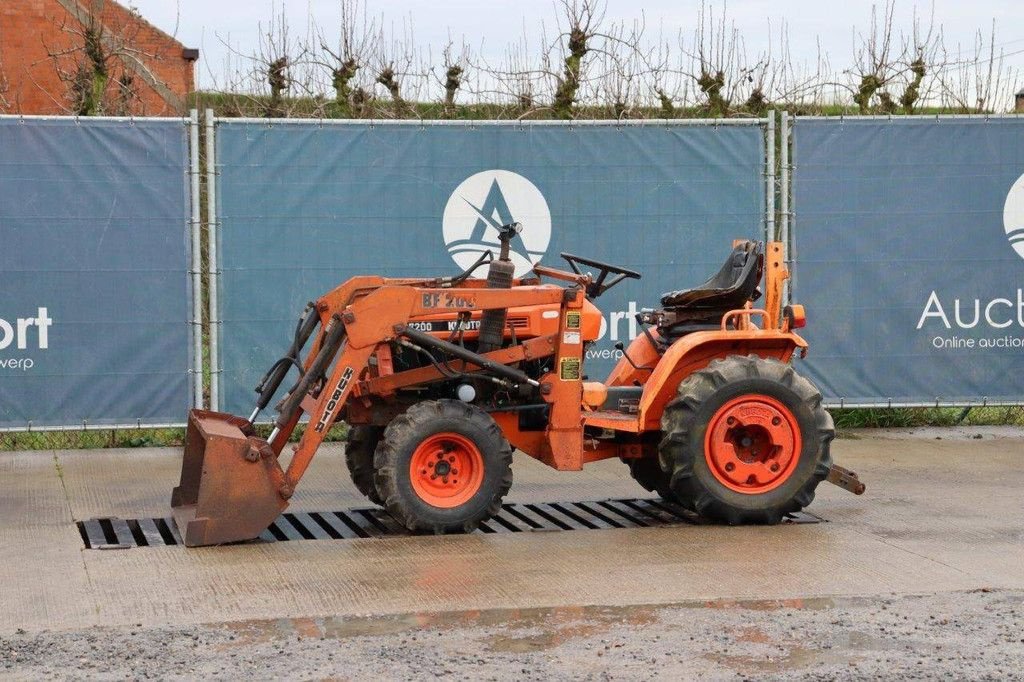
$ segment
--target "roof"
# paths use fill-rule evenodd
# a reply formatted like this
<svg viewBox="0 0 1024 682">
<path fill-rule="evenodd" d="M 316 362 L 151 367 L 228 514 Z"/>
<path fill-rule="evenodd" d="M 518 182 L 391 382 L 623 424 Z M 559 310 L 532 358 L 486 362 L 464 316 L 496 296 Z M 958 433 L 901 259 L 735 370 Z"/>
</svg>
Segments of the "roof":
<svg viewBox="0 0 1024 682">
<path fill-rule="evenodd" d="M 176 43 L 185 49 L 183 44 L 176 37 L 151 23 L 135 8 L 117 0 L 108 0 L 112 6 L 113 13 L 119 14 L 118 18 L 124 21 L 135 21 L 152 30 L 167 40 Z M 99 3 L 98 7 L 100 16 L 105 7 L 103 3 Z M 87 9 L 87 11 L 96 12 L 97 7 L 93 5 L 92 9 Z"/>
</svg>

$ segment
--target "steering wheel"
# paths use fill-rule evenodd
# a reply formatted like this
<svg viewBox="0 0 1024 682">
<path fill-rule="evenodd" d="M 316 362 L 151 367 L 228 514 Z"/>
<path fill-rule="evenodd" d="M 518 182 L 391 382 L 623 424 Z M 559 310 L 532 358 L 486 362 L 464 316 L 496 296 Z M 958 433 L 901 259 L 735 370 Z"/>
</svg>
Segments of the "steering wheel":
<svg viewBox="0 0 1024 682">
<path fill-rule="evenodd" d="M 641 279 L 641 273 L 614 265 L 591 259 L 583 258 L 563 251 L 560 255 L 567 262 L 575 274 L 582 274 L 579 265 L 587 266 L 598 269 L 599 273 L 595 280 L 587 286 L 586 293 L 589 298 L 595 298 L 625 279 Z M 609 280 L 608 275 L 615 275 Z"/>
</svg>

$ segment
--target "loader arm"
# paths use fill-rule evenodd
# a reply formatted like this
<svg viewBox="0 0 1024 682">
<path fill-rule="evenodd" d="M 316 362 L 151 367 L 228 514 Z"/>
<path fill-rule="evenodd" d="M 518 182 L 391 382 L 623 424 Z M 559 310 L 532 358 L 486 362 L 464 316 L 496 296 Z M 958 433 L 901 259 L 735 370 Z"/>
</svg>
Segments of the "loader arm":
<svg viewBox="0 0 1024 682">
<path fill-rule="evenodd" d="M 368 361 L 379 344 L 389 342 L 402 335 L 410 319 L 444 310 L 484 310 L 523 305 L 559 303 L 564 299 L 563 289 L 549 286 L 521 287 L 513 290 L 420 288 L 405 286 L 384 286 L 362 297 L 340 310 L 331 310 L 331 293 L 317 303 L 327 308 L 323 313 L 343 321 L 346 337 L 331 375 L 309 413 L 311 428 L 307 428 L 296 447 L 285 476 L 285 486 L 282 493 L 291 494 L 341 410 L 352 395 L 368 366 Z M 279 454 L 291 434 L 282 427 L 271 441 L 272 448 Z M 293 429 L 301 415 L 282 413 L 280 426 L 290 425 Z M 507 362 L 519 360 L 515 354 L 507 354 Z"/>
<path fill-rule="evenodd" d="M 188 547 L 255 539 L 285 508 L 322 442 L 367 374 L 371 358 L 381 345 L 397 341 L 408 344 L 414 332 L 408 328 L 409 320 L 441 312 L 455 313 L 523 306 L 582 302 L 581 292 L 550 285 L 520 286 L 513 289 L 483 289 L 477 280 L 470 280 L 457 287 L 433 286 L 438 280 L 396 280 L 377 277 L 355 277 L 314 302 L 322 325 L 302 363 L 303 375 L 281 401 L 274 430 L 267 440 L 254 435 L 250 422 L 227 414 L 195 410 L 191 411 L 181 481 L 172 496 L 174 518 Z M 482 356 L 461 350 L 478 371 L 497 371 L 524 358 L 523 352 L 549 353 L 557 344 L 549 339 L 516 353 L 503 349 Z M 284 469 L 278 459 L 303 415 L 308 415 L 309 422 Z M 528 380 L 521 372 L 508 367 L 503 374 Z"/>
</svg>

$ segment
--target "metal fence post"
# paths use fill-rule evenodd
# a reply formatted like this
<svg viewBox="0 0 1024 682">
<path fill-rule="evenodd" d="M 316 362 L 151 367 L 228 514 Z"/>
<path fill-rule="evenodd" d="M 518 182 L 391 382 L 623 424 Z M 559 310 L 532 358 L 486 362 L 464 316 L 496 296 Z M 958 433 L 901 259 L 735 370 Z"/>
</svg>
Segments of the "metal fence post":
<svg viewBox="0 0 1024 682">
<path fill-rule="evenodd" d="M 202 312 L 201 251 L 200 221 L 201 217 L 200 204 L 199 111 L 193 108 L 190 112 L 189 126 L 190 130 L 190 175 L 191 213 L 190 228 L 192 252 L 191 260 L 192 287 L 193 361 L 193 407 L 202 408 L 203 404 Z"/>
<path fill-rule="evenodd" d="M 781 112 L 780 170 L 781 175 L 780 190 L 780 211 L 781 229 L 780 240 L 783 244 L 786 265 L 790 272 L 792 278 L 784 283 L 783 292 L 783 301 L 787 304 L 791 302 L 791 283 L 795 273 L 794 261 L 790 238 L 790 152 L 789 146 L 790 140 L 790 127 L 788 110 Z"/>
<path fill-rule="evenodd" d="M 775 241 L 775 193 L 776 189 L 775 146 L 775 110 L 769 113 L 766 126 L 766 174 L 765 198 L 766 202 L 766 241 Z"/>
<path fill-rule="evenodd" d="M 216 159 L 216 136 L 214 110 L 206 109 L 206 156 L 208 251 L 208 306 L 210 365 L 210 409 L 219 410 L 219 380 L 220 376 L 219 357 L 219 328 L 218 281 L 219 273 L 217 255 L 218 227 L 216 203 L 216 186 L 217 182 Z"/>
</svg>

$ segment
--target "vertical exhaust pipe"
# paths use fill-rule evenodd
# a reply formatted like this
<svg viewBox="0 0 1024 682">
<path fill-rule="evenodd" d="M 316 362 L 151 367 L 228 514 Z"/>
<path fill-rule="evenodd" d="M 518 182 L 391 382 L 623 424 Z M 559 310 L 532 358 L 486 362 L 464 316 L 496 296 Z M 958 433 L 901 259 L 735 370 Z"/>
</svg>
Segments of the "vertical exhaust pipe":
<svg viewBox="0 0 1024 682">
<path fill-rule="evenodd" d="M 511 289 L 515 268 L 510 258 L 510 243 L 513 237 L 521 231 L 521 225 L 517 223 L 510 223 L 499 228 L 499 238 L 501 245 L 499 258 L 489 264 L 487 280 L 487 287 L 497 289 Z M 504 341 L 504 334 L 507 316 L 507 308 L 486 310 L 482 313 L 478 344 L 478 353 L 485 353 L 502 348 Z"/>
</svg>

